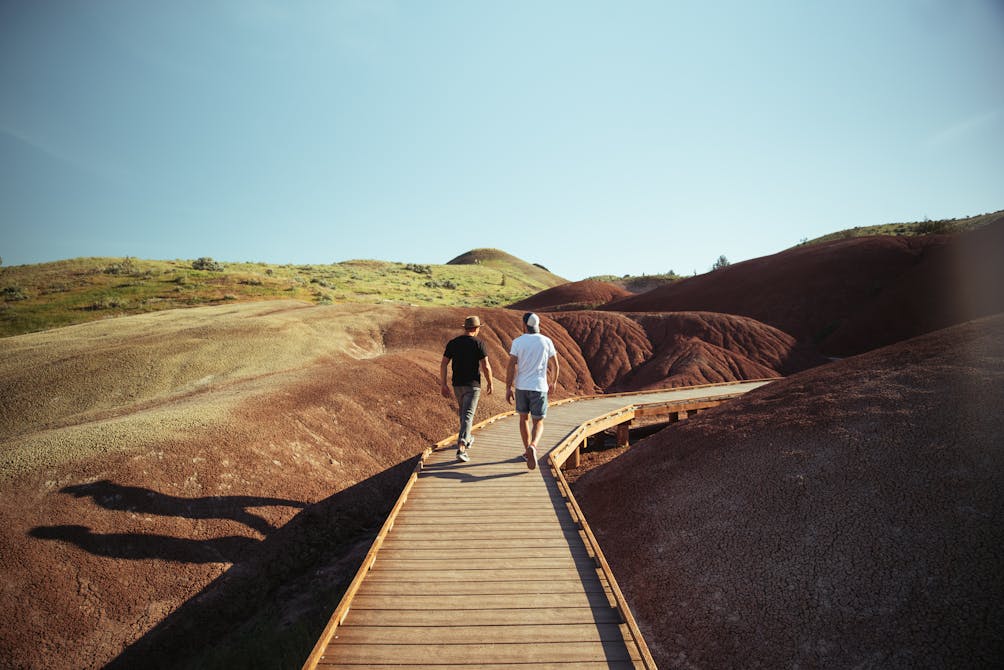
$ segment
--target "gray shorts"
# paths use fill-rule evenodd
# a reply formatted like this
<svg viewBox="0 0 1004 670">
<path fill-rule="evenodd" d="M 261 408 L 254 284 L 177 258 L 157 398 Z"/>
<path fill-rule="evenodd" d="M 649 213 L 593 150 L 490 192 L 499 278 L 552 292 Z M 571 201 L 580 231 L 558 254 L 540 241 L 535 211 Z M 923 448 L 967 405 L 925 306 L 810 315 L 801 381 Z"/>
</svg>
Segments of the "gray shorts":
<svg viewBox="0 0 1004 670">
<path fill-rule="evenodd" d="M 535 419 L 543 419 L 546 415 L 548 405 L 547 400 L 547 392 L 515 389 L 515 404 L 517 413 L 522 414 L 529 414 Z"/>
</svg>

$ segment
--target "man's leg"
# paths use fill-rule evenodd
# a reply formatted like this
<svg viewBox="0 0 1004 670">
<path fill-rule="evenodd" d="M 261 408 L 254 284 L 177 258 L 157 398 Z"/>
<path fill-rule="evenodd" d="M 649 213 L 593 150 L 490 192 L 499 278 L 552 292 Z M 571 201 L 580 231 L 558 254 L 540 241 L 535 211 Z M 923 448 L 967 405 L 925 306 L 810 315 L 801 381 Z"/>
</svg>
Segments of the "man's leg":
<svg viewBox="0 0 1004 670">
<path fill-rule="evenodd" d="M 544 421 L 542 417 L 540 418 L 534 417 L 532 423 L 532 438 L 529 442 L 535 446 L 539 446 L 543 431 Z"/>
<path fill-rule="evenodd" d="M 530 418 L 528 414 L 519 413 L 519 425 L 522 442 L 525 448 L 527 447 L 530 441 L 531 431 L 530 422 Z"/>
<path fill-rule="evenodd" d="M 459 410 L 460 427 L 458 433 L 458 449 L 463 450 L 471 443 L 471 430 L 480 394 L 480 388 L 469 386 L 458 386 L 453 388 L 457 398 Z"/>
</svg>

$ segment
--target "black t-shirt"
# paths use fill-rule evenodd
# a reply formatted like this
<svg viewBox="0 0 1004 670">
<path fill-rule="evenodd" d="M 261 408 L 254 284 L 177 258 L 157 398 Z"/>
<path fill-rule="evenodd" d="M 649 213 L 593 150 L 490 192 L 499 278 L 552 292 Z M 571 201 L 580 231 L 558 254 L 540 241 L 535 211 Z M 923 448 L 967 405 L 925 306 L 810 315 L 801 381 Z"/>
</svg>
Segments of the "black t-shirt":
<svg viewBox="0 0 1004 670">
<path fill-rule="evenodd" d="M 487 357 L 484 343 L 478 338 L 467 335 L 461 335 L 448 342 L 443 356 L 452 361 L 452 385 L 457 386 L 469 386 L 480 387 L 480 378 L 479 365 L 481 360 Z"/>
</svg>

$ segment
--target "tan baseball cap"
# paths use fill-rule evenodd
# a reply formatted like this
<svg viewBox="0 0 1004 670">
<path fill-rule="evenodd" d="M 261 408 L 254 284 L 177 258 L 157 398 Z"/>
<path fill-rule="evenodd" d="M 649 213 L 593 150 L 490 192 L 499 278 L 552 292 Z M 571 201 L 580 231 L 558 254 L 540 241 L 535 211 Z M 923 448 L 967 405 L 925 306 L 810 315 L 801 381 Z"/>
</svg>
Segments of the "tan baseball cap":
<svg viewBox="0 0 1004 670">
<path fill-rule="evenodd" d="M 481 322 L 478 316 L 469 316 L 465 318 L 464 325 L 465 330 L 472 330 L 481 326 Z"/>
</svg>

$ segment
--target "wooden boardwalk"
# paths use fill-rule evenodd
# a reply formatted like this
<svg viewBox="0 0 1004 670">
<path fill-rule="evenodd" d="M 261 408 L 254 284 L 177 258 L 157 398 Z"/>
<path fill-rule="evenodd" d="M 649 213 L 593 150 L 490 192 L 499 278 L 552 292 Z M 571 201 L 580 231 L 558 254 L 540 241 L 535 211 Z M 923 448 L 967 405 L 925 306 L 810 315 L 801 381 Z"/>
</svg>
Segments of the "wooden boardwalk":
<svg viewBox="0 0 1004 670">
<path fill-rule="evenodd" d="M 482 668 L 630 668 L 655 666 L 604 559 L 558 468 L 587 435 L 628 421 L 639 407 L 660 409 L 665 414 L 712 405 L 767 382 L 749 382 L 651 393 L 596 397 L 552 405 L 548 412 L 538 468 L 530 472 L 525 465 L 516 416 L 504 415 L 478 427 L 468 464 L 456 460 L 454 447 L 443 444 L 427 453 L 304 668 Z"/>
</svg>

